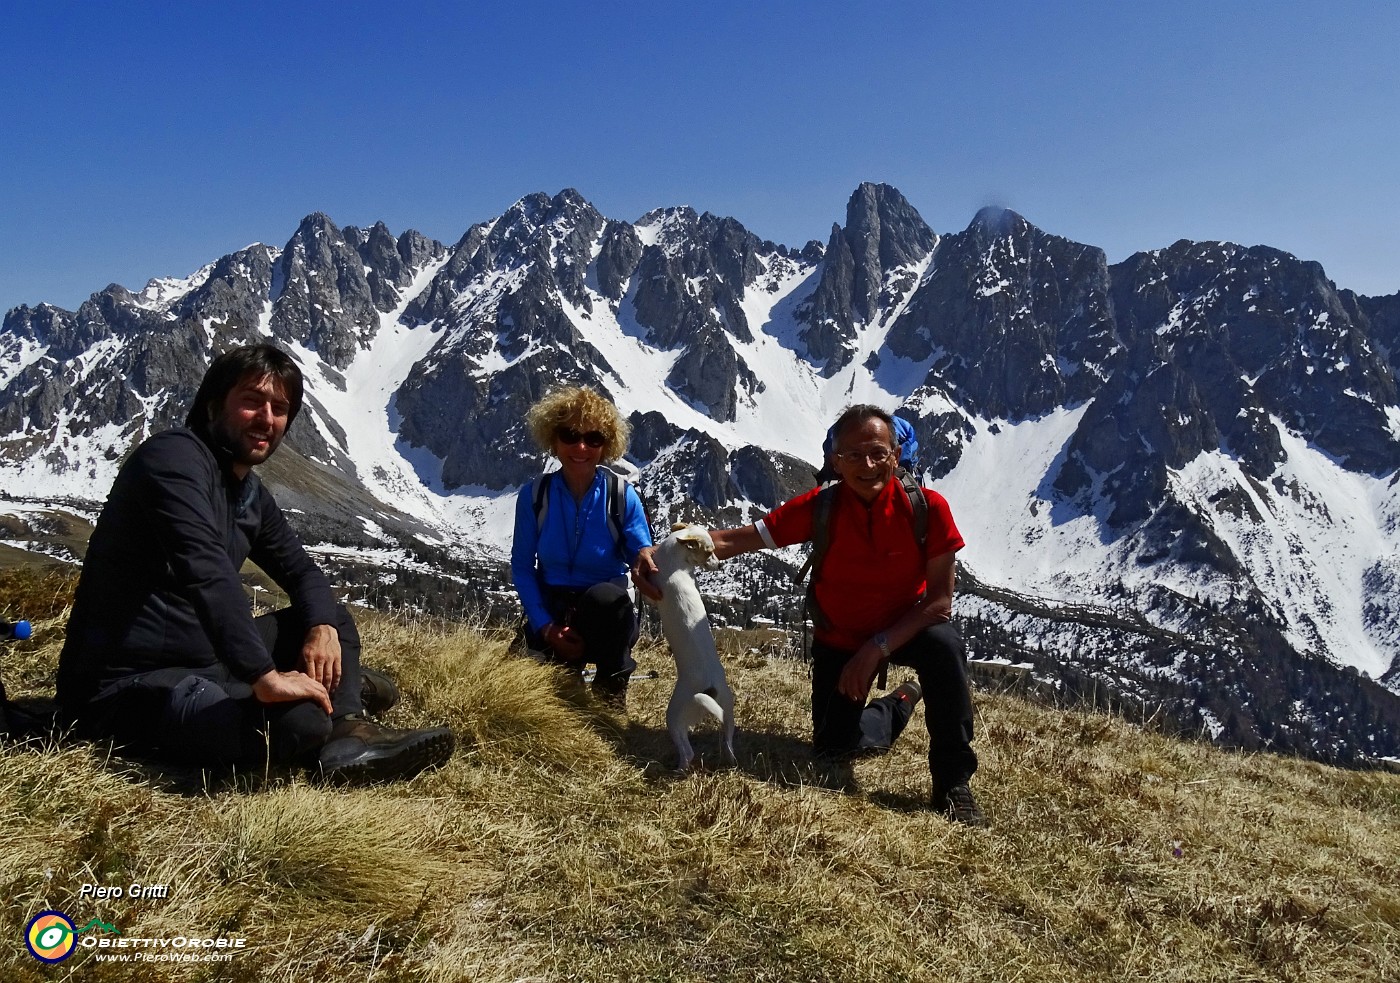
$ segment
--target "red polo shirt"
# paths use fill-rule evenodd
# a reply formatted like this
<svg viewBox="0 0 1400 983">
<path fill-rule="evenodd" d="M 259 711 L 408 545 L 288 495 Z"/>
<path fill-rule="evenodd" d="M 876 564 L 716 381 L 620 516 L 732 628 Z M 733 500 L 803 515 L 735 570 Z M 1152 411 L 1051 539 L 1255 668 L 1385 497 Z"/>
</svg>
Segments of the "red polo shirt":
<svg viewBox="0 0 1400 983">
<path fill-rule="evenodd" d="M 916 603 L 926 589 L 927 560 L 964 547 L 945 498 L 931 489 L 922 488 L 928 503 L 928 525 L 924 551 L 920 554 L 914 532 L 912 506 L 899 480 L 893 477 L 869 506 L 844 484 L 838 485 L 832 511 L 829 545 L 815 589 L 816 600 L 831 626 L 816 633 L 821 642 L 853 651 L 877 633 L 890 627 Z M 811 540 L 818 488 L 780 505 L 756 525 L 767 545 L 781 547 Z"/>
</svg>

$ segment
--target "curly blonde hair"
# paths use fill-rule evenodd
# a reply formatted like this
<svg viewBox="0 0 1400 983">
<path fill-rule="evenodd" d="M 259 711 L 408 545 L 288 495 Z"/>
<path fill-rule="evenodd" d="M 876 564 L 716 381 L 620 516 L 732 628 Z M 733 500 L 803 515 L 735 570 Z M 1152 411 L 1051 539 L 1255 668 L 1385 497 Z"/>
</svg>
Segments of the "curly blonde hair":
<svg viewBox="0 0 1400 983">
<path fill-rule="evenodd" d="M 555 432 L 563 426 L 584 432 L 595 429 L 605 436 L 602 452 L 602 461 L 612 461 L 622 457 L 627 450 L 630 428 L 617 409 L 610 401 L 589 387 L 568 386 L 553 390 L 529 409 L 525 419 L 532 437 L 540 448 L 552 454 L 554 448 Z"/>
</svg>

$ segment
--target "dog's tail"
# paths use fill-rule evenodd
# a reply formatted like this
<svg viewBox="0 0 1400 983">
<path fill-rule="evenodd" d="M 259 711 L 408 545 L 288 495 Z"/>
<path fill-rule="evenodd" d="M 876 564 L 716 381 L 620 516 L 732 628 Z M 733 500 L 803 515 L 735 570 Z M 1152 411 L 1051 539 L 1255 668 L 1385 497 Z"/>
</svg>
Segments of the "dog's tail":
<svg viewBox="0 0 1400 983">
<path fill-rule="evenodd" d="M 718 722 L 723 723 L 724 717 L 723 710 L 709 692 L 699 692 L 694 695 L 693 700 L 695 705 L 702 709 Z"/>
</svg>

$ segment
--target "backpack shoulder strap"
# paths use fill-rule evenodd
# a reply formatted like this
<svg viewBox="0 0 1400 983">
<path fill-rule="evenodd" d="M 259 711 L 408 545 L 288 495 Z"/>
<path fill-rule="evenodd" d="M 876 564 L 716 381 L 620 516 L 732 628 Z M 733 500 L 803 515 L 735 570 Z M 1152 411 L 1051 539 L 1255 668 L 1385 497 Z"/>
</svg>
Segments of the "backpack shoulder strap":
<svg viewBox="0 0 1400 983">
<path fill-rule="evenodd" d="M 816 599 L 815 586 L 821 575 L 822 566 L 831 542 L 831 532 L 838 481 L 832 481 L 823 485 L 816 498 L 814 509 L 812 535 L 812 551 L 797 576 L 798 583 L 811 571 L 811 578 L 808 584 L 805 597 L 805 607 L 816 629 L 829 628 L 829 622 Z"/>
<path fill-rule="evenodd" d="M 840 481 L 833 480 L 822 485 L 815 499 L 812 532 L 812 548 L 805 563 L 795 576 L 795 580 L 799 583 L 811 572 L 814 581 L 819 577 L 821 564 L 830 545 L 830 528 L 837 483 Z"/>
<path fill-rule="evenodd" d="M 621 475 L 609 468 L 604 467 L 606 508 L 607 521 L 610 534 L 620 554 L 623 550 L 625 521 L 626 493 L 627 482 Z"/>
<path fill-rule="evenodd" d="M 624 477 L 611 469 L 604 467 L 604 490 L 606 519 L 610 535 L 619 551 L 623 551 L 626 501 L 625 490 L 628 483 Z M 550 482 L 558 472 L 549 472 L 538 476 L 532 481 L 531 494 L 534 514 L 536 519 L 537 531 L 542 531 L 548 514 Z"/>
<path fill-rule="evenodd" d="M 915 536 L 922 552 L 926 544 L 929 516 L 928 501 L 916 479 L 907 469 L 899 468 L 897 472 L 902 486 L 911 506 Z"/>
<path fill-rule="evenodd" d="M 532 482 L 531 491 L 533 506 L 533 511 L 536 519 L 537 533 L 543 530 L 548 511 L 549 499 L 548 488 L 554 472 L 549 472 L 537 476 Z"/>
<path fill-rule="evenodd" d="M 812 551 L 795 578 L 799 584 L 811 571 L 814 581 L 819 577 L 821 564 L 830 545 L 832 515 L 837 482 L 833 481 L 823 485 L 817 496 L 813 520 Z M 926 545 L 928 525 L 928 503 L 920 485 L 908 471 L 899 468 L 897 475 L 911 507 L 915 537 L 921 548 Z"/>
</svg>

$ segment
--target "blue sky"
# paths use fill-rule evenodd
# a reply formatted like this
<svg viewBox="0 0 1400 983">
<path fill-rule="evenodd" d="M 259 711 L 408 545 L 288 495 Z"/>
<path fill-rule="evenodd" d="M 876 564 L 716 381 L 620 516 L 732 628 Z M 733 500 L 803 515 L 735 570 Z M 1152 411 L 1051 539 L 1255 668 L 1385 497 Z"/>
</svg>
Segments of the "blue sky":
<svg viewBox="0 0 1400 983">
<path fill-rule="evenodd" d="M 11 2 L 0 15 L 0 310 L 45 301 L 71 309 L 111 281 L 137 289 L 153 276 L 181 275 L 256 240 L 282 246 L 305 214 L 323 210 L 336 223 L 418 230 L 449 243 L 528 193 L 574 187 L 609 217 L 632 220 L 654 207 L 683 204 L 736 218 L 759 236 L 794 245 L 825 238 L 862 180 L 896 185 L 937 232 L 960 231 L 983 204 L 1010 206 L 1047 231 L 1105 248 L 1111 262 L 1185 238 L 1269 244 L 1320 262 L 1339 285 L 1374 295 L 1400 291 L 1400 5 L 1392 2 L 927 2 L 915 3 L 747 2 L 283 3 Z"/>
</svg>

